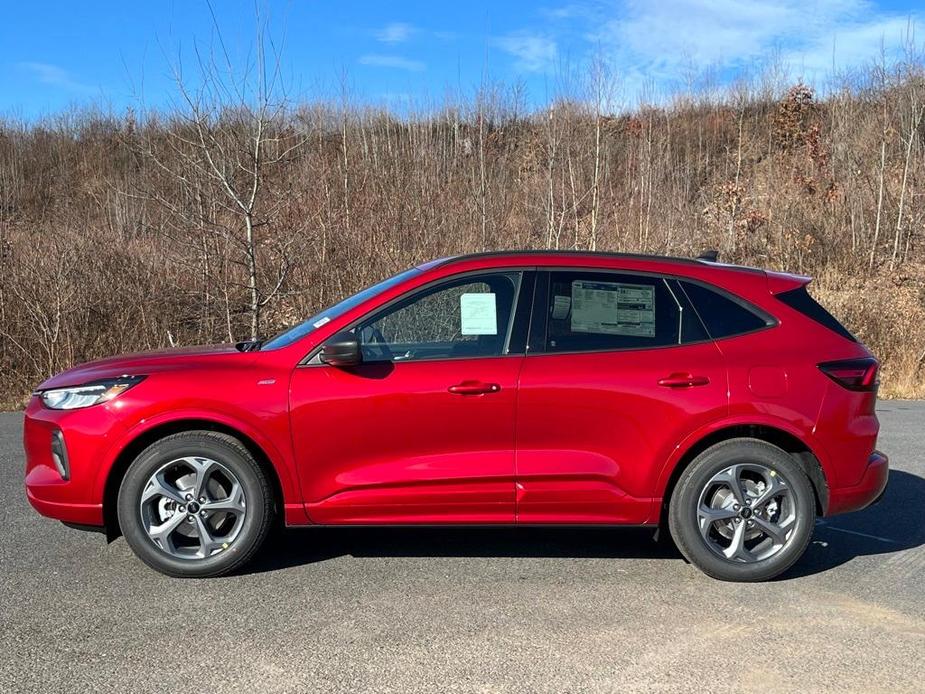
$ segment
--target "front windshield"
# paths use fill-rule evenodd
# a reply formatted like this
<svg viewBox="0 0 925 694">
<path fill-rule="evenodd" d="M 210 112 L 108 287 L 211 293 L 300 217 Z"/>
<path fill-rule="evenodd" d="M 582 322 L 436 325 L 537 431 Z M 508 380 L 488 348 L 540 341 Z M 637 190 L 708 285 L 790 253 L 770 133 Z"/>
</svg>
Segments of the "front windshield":
<svg viewBox="0 0 925 694">
<path fill-rule="evenodd" d="M 262 345 L 261 350 L 270 350 L 288 346 L 301 339 L 327 323 L 367 300 L 388 289 L 421 272 L 419 268 L 412 268 L 365 289 L 318 313 L 270 339 Z"/>
</svg>

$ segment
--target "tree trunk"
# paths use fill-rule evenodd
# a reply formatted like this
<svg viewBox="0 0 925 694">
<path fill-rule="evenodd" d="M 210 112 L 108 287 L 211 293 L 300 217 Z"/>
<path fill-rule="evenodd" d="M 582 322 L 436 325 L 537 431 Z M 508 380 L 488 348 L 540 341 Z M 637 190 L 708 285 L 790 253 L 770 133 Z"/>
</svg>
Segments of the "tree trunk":
<svg viewBox="0 0 925 694">
<path fill-rule="evenodd" d="M 250 339 L 257 339 L 260 325 L 260 309 L 259 292 L 257 282 L 257 273 L 256 250 L 254 239 L 253 216 L 248 212 L 245 216 L 247 266 L 248 276 L 249 310 L 251 320 L 250 333 Z"/>
</svg>

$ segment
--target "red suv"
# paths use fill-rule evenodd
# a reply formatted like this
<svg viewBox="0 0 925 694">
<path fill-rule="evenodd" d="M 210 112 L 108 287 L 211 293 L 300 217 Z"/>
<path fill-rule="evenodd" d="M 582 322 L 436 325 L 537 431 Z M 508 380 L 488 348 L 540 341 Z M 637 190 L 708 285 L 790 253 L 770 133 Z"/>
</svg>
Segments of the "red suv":
<svg viewBox="0 0 925 694">
<path fill-rule="evenodd" d="M 103 527 L 113 537 L 121 532 L 142 561 L 172 576 L 214 576 L 239 568 L 255 554 L 277 517 L 290 526 L 364 524 L 595 524 L 667 526 L 684 557 L 714 578 L 747 581 L 766 580 L 789 568 L 805 551 L 817 517 L 862 509 L 883 494 L 889 463 L 875 448 L 879 425 L 875 412 L 878 364 L 869 351 L 806 293 L 809 278 L 688 259 L 592 253 L 508 252 L 443 259 L 416 267 L 370 287 L 270 340 L 118 357 L 79 366 L 43 382 L 27 407 L 24 432 L 28 499 L 39 512 L 75 525 Z"/>
</svg>

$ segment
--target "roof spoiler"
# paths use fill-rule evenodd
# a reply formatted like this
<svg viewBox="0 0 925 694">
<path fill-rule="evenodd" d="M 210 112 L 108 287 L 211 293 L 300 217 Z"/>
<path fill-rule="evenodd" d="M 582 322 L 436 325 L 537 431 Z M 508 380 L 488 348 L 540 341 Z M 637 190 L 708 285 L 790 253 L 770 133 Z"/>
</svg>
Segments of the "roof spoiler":
<svg viewBox="0 0 925 694">
<path fill-rule="evenodd" d="M 718 250 L 714 249 L 706 249 L 695 259 L 714 263 L 718 261 Z"/>
<path fill-rule="evenodd" d="M 778 294 L 805 286 L 811 282 L 812 278 L 807 276 L 783 272 L 769 271 L 765 271 L 769 290 L 771 294 Z"/>
</svg>

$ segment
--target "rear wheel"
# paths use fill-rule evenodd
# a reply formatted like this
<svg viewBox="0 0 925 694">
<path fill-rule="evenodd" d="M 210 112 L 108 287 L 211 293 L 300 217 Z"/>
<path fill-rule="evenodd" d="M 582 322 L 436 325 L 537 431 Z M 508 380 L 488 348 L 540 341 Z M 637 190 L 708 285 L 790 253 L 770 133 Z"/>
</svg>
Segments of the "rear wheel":
<svg viewBox="0 0 925 694">
<path fill-rule="evenodd" d="M 683 473 L 671 497 L 669 511 L 670 530 L 680 551 L 693 564 L 712 577 L 732 581 L 762 581 L 775 577 L 789 568 L 802 556 L 811 538 L 815 521 L 815 501 L 811 483 L 800 465 L 788 454 L 775 446 L 756 439 L 737 439 L 719 443 L 700 454 Z"/>
<path fill-rule="evenodd" d="M 177 577 L 204 577 L 221 575 L 239 568 L 253 556 L 262 544 L 270 528 L 272 515 L 272 497 L 266 477 L 248 450 L 235 438 L 226 434 L 206 431 L 189 431 L 167 437 L 146 448 L 130 466 L 120 486 L 118 508 L 120 526 L 128 544 L 143 561 L 160 572 Z"/>
</svg>

